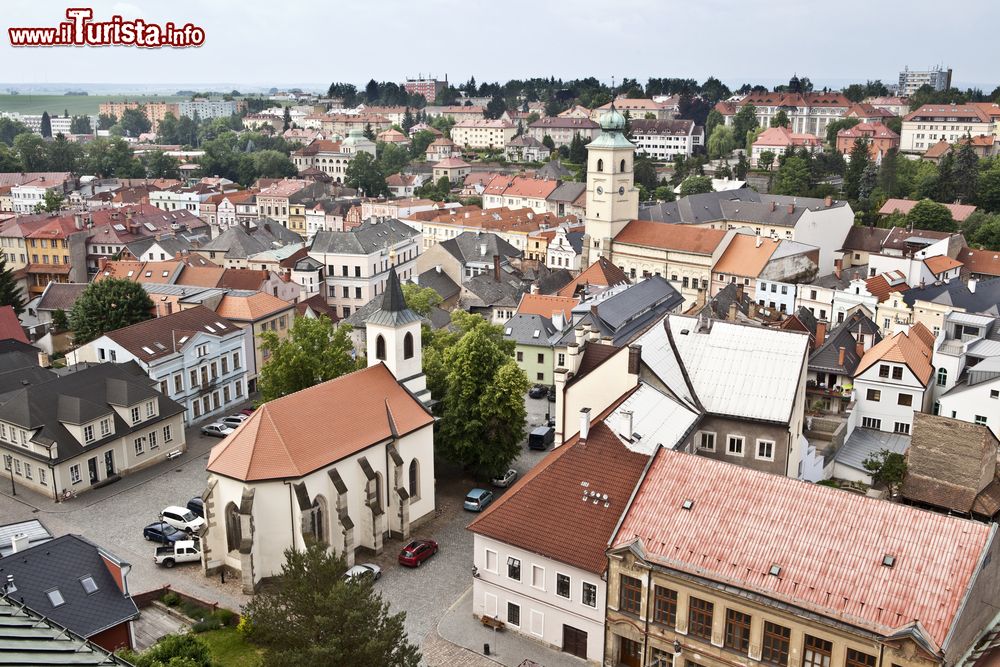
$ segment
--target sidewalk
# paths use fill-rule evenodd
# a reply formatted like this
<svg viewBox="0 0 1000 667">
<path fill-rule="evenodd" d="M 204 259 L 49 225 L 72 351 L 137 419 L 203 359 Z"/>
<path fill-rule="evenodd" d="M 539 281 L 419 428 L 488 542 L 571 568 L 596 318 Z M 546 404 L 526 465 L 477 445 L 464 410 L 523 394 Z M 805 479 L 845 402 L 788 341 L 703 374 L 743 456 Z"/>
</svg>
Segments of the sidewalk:
<svg viewBox="0 0 1000 667">
<path fill-rule="evenodd" d="M 464 657 L 470 661 L 451 664 L 485 665 L 500 664 L 509 667 L 518 667 L 524 660 L 530 660 L 542 667 L 585 667 L 588 663 L 584 660 L 539 643 L 510 630 L 496 632 L 484 626 L 472 614 L 472 590 L 471 585 L 444 616 L 438 626 L 437 633 L 443 639 L 478 655 L 484 662 L 472 662 L 470 657 Z M 487 642 L 490 646 L 490 658 L 483 657 L 483 647 Z M 443 664 L 427 662 L 431 665 Z"/>
</svg>

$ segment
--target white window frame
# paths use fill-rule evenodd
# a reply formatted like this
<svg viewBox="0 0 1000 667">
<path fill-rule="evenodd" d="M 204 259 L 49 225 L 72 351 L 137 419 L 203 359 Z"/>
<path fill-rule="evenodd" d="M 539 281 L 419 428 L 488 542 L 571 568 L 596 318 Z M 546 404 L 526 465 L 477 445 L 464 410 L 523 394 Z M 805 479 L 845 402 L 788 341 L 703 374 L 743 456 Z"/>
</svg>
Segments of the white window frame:
<svg viewBox="0 0 1000 667">
<path fill-rule="evenodd" d="M 766 439 L 756 439 L 755 458 L 758 460 L 773 462 L 775 460 L 774 455 L 776 443 L 772 440 Z M 762 444 L 769 444 L 771 453 L 770 456 L 761 456 L 760 448 Z"/>
<path fill-rule="evenodd" d="M 139 407 L 135 406 L 130 409 L 130 413 L 131 419 L 132 424 L 137 424 L 141 419 L 141 411 Z"/>
<path fill-rule="evenodd" d="M 484 570 L 496 574 L 498 573 L 498 552 L 486 547 L 484 557 Z M 491 554 L 494 560 L 494 566 L 492 569 L 489 567 Z"/>
<path fill-rule="evenodd" d="M 110 435 L 111 431 L 111 418 L 105 418 L 100 421 L 100 430 L 102 437 L 105 436 Z"/>
<path fill-rule="evenodd" d="M 570 575 L 557 571 L 555 572 L 555 588 L 554 592 L 557 597 L 570 601 L 572 600 L 572 578 Z M 565 577 L 567 581 L 567 595 L 564 596 L 559 593 L 559 577 Z"/>
<path fill-rule="evenodd" d="M 507 567 L 506 572 L 506 577 L 511 580 L 521 582 L 523 581 L 523 564 L 521 559 L 509 555 L 506 563 Z M 512 561 L 516 561 L 517 565 L 518 577 L 516 578 L 510 575 Z"/>
<path fill-rule="evenodd" d="M 716 452 L 717 437 L 717 433 L 709 431 L 698 431 L 696 434 L 696 451 Z M 703 436 L 710 435 L 712 438 L 712 447 L 710 448 L 702 446 Z"/>
<path fill-rule="evenodd" d="M 172 441 L 171 425 L 169 424 L 163 426 L 163 439 L 164 443 L 168 443 Z"/>
<path fill-rule="evenodd" d="M 745 436 L 738 434 L 728 434 L 727 437 L 726 456 L 745 457 L 746 440 Z M 732 451 L 732 445 L 734 440 L 739 440 L 739 452 Z"/>
<path fill-rule="evenodd" d="M 145 452 L 145 448 L 143 442 L 143 438 L 140 436 L 133 440 L 134 451 L 136 456 L 142 456 Z"/>
<path fill-rule="evenodd" d="M 93 425 L 89 424 L 84 426 L 83 430 L 84 442 L 86 443 L 90 443 L 95 441 L 95 433 Z"/>
<path fill-rule="evenodd" d="M 70 480 L 73 485 L 80 483 L 82 480 L 80 466 L 79 464 L 73 464 L 69 469 Z"/>
<path fill-rule="evenodd" d="M 597 585 L 583 580 L 581 583 L 581 604 L 588 607 L 596 609 L 597 605 L 598 587 Z M 588 586 L 593 589 L 593 604 L 589 604 L 586 600 L 585 592 Z"/>
</svg>

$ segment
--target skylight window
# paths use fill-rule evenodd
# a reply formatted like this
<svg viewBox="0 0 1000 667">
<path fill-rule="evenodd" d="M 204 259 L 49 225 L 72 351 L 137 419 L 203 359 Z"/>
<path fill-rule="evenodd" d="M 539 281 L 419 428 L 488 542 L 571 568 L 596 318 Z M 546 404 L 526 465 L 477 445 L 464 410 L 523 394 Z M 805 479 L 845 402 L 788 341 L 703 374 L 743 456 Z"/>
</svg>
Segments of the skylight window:
<svg viewBox="0 0 1000 667">
<path fill-rule="evenodd" d="M 150 355 L 154 354 L 153 350 L 147 346 L 143 346 L 141 349 L 146 353 Z"/>
<path fill-rule="evenodd" d="M 539 338 L 540 332 L 539 330 L 534 330 L 532 336 L 534 338 Z"/>
<path fill-rule="evenodd" d="M 50 602 L 54 607 L 58 607 L 65 604 L 65 600 L 58 588 L 47 591 L 46 594 Z"/>
<path fill-rule="evenodd" d="M 90 574 L 80 579 L 81 584 L 85 592 L 89 595 L 97 592 L 99 588 L 94 579 Z"/>
<path fill-rule="evenodd" d="M 687 499 L 683 501 L 682 505 L 682 509 L 686 510 L 690 510 L 693 508 L 694 502 L 694 501 L 690 499 Z"/>
<path fill-rule="evenodd" d="M 882 565 L 891 568 L 894 566 L 896 559 L 894 555 L 888 554 L 884 554 L 882 561 Z"/>
<path fill-rule="evenodd" d="M 151 271 L 147 271 L 145 274 L 145 277 L 151 277 L 152 273 Z"/>
<path fill-rule="evenodd" d="M 216 322 L 215 325 L 221 330 L 227 329 L 226 328 L 226 326 L 222 323 L 220 322 Z"/>
<path fill-rule="evenodd" d="M 769 570 L 769 575 L 777 577 L 781 574 L 781 566 L 778 564 L 773 564 Z"/>
<path fill-rule="evenodd" d="M 505 330 L 505 335 L 511 335 L 512 333 L 512 329 L 511 327 L 507 327 Z"/>
</svg>

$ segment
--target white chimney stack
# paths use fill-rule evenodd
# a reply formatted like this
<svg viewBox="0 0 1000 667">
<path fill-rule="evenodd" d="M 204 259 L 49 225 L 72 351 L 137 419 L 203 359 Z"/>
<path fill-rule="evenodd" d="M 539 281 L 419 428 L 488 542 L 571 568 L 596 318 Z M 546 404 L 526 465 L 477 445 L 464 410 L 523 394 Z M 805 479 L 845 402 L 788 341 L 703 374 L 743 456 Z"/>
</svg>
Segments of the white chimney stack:
<svg viewBox="0 0 1000 667">
<path fill-rule="evenodd" d="M 620 413 L 620 434 L 624 436 L 628 439 L 631 439 L 633 431 L 633 412 L 629 410 L 622 410 Z"/>
<path fill-rule="evenodd" d="M 11 540 L 11 552 L 16 553 L 21 552 L 27 549 L 29 545 L 29 535 L 22 533 L 20 533 L 13 536 Z"/>
<path fill-rule="evenodd" d="M 976 289 L 977 281 L 975 278 L 970 278 L 968 282 L 968 288 L 971 293 L 975 293 Z"/>
<path fill-rule="evenodd" d="M 581 443 L 585 443 L 589 435 L 590 415 L 591 410 L 588 406 L 580 410 L 580 434 L 579 439 Z"/>
</svg>

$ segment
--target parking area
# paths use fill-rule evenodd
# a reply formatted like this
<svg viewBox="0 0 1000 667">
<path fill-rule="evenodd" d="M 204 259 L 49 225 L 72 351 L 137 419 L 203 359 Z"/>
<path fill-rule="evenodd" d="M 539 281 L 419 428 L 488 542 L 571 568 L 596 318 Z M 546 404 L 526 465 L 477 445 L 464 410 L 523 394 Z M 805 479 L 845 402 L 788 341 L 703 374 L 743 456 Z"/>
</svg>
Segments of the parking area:
<svg viewBox="0 0 1000 667">
<path fill-rule="evenodd" d="M 143 539 L 142 527 L 158 519 L 159 511 L 170 505 L 182 505 L 204 490 L 208 453 L 218 439 L 201 435 L 195 426 L 187 431 L 188 450 L 181 458 L 123 478 L 117 483 L 58 504 L 36 495 L 30 498 L 38 510 L 19 501 L 29 499 L 26 491 L 11 499 L 8 488 L 0 497 L 0 513 L 4 523 L 31 518 L 40 519 L 53 534 L 77 533 L 105 547 L 131 563 L 130 588 L 137 593 L 165 585 L 236 610 L 248 600 L 232 577 L 224 585 L 219 578 L 206 578 L 196 564 L 182 564 L 168 570 L 153 563 L 154 544 Z M 414 531 L 412 537 L 435 539 L 441 551 L 418 568 L 404 568 L 395 562 L 402 544 L 401 540 L 387 540 L 383 554 L 373 558 L 358 557 L 359 562 L 375 562 L 383 568 L 383 576 L 376 585 L 393 611 L 407 611 L 406 628 L 411 640 L 420 644 L 435 628 L 448 609 L 472 583 L 473 539 L 466 527 L 476 515 L 461 508 L 467 490 L 484 484 L 448 464 L 437 463 L 437 509 L 434 517 Z M 546 413 L 555 405 L 547 400 L 526 398 L 528 429 L 545 423 Z M 522 476 L 549 452 L 527 450 L 523 444 L 520 457 L 512 465 Z M 506 490 L 493 489 L 499 497 Z"/>
</svg>

